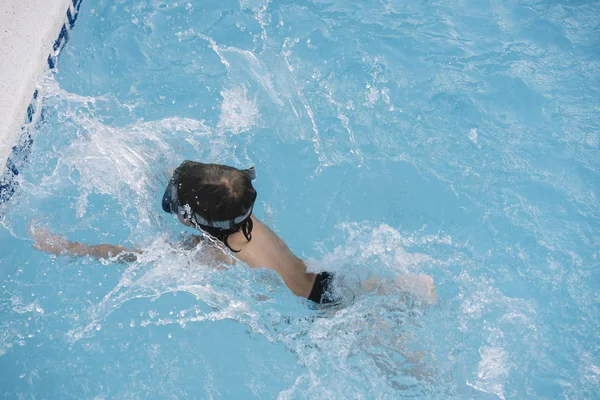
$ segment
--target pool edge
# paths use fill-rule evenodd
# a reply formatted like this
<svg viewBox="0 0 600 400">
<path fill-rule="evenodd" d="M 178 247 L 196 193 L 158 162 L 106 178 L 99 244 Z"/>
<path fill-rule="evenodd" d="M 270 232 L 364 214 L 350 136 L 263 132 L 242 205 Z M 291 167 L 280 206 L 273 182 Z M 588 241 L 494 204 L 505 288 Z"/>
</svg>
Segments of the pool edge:
<svg viewBox="0 0 600 400">
<path fill-rule="evenodd" d="M 28 2 L 17 0 L 6 0 L 0 3 L 0 38 L 0 54 L 5 54 L 7 61 L 4 72 L 0 77 L 0 153 L 0 203 L 10 200 L 15 190 L 15 177 L 19 172 L 17 164 L 24 161 L 27 157 L 33 143 L 28 131 L 41 114 L 41 105 L 42 93 L 36 82 L 48 69 L 52 70 L 56 68 L 58 56 L 66 43 L 77 19 L 82 0 L 32 0 Z"/>
</svg>

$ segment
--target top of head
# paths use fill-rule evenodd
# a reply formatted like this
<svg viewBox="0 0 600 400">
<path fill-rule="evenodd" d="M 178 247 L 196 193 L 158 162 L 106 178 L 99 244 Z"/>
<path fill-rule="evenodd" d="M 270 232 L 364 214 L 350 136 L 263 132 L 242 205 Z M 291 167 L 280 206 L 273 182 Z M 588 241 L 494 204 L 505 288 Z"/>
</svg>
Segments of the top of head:
<svg viewBox="0 0 600 400">
<path fill-rule="evenodd" d="M 177 190 L 177 196 L 181 206 L 189 205 L 191 211 L 199 215 L 208 221 L 223 221 L 232 220 L 247 213 L 253 207 L 257 194 L 250 181 L 254 178 L 254 169 L 240 170 L 229 166 L 188 161 L 184 161 L 177 170 L 177 179 L 175 183 Z"/>
</svg>

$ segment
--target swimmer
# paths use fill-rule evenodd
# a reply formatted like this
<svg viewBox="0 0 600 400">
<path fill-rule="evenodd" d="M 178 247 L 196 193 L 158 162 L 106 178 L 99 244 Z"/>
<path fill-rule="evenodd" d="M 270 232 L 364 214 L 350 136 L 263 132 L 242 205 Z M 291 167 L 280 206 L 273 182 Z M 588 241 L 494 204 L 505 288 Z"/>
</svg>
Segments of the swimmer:
<svg viewBox="0 0 600 400">
<path fill-rule="evenodd" d="M 268 268 L 278 273 L 286 285 L 294 294 L 320 304 L 336 302 L 331 294 L 332 274 L 325 272 L 317 274 L 308 272 L 305 263 L 295 255 L 276 234 L 253 215 L 253 209 L 257 194 L 251 182 L 256 176 L 254 167 L 242 170 L 223 165 L 184 161 L 173 173 L 162 198 L 162 207 L 165 212 L 176 215 L 181 223 L 205 233 L 210 238 L 226 248 L 236 258 L 253 268 Z M 48 231 L 31 228 L 31 234 L 35 241 L 33 247 L 39 250 L 58 255 L 90 256 L 97 258 L 113 258 L 126 262 L 135 261 L 138 250 L 131 250 L 124 247 L 105 244 L 92 246 L 69 241 Z M 432 279 L 425 275 L 407 275 L 396 279 L 396 288 L 411 293 L 426 304 L 434 304 L 437 298 Z M 379 280 L 371 280 L 364 285 L 369 290 L 383 290 Z"/>
</svg>

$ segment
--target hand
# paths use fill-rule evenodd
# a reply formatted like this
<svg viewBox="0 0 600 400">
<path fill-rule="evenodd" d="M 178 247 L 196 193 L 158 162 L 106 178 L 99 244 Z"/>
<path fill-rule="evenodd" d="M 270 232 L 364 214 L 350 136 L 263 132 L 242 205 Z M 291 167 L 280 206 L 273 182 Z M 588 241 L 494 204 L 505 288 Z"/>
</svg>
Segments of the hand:
<svg viewBox="0 0 600 400">
<path fill-rule="evenodd" d="M 364 282 L 363 283 L 363 288 L 369 292 L 375 290 L 381 294 L 386 294 L 396 290 L 412 294 L 417 299 L 426 305 L 432 305 L 436 303 L 438 298 L 437 295 L 434 280 L 430 276 L 423 274 L 405 274 L 396 277 L 393 282 L 385 281 L 378 277 L 373 277 Z"/>
<path fill-rule="evenodd" d="M 401 290 L 412 294 L 422 302 L 428 305 L 436 304 L 437 300 L 437 295 L 433 278 L 424 274 L 406 274 L 408 275 L 397 276 L 395 280 L 396 287 Z"/>
<path fill-rule="evenodd" d="M 35 243 L 31 246 L 38 250 L 46 252 L 50 254 L 59 255 L 63 254 L 68 251 L 70 242 L 61 235 L 51 233 L 47 228 L 37 227 L 30 225 L 29 228 L 29 232 Z"/>
</svg>

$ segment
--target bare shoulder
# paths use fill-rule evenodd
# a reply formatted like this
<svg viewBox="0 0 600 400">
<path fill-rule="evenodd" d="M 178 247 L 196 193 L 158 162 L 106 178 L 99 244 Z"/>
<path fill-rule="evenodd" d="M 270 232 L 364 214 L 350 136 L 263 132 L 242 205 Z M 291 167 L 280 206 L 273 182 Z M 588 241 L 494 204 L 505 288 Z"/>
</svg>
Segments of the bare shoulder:
<svg viewBox="0 0 600 400">
<path fill-rule="evenodd" d="M 252 217 L 253 225 L 251 240 L 247 241 L 243 234 L 239 232 L 229 237 L 229 243 L 231 247 L 239 251 L 235 256 L 252 267 L 264 267 L 276 270 L 280 272 L 284 269 L 292 268 L 299 260 L 290 250 L 286 244 L 279 238 L 277 234 L 259 220 L 255 216 Z"/>
</svg>

